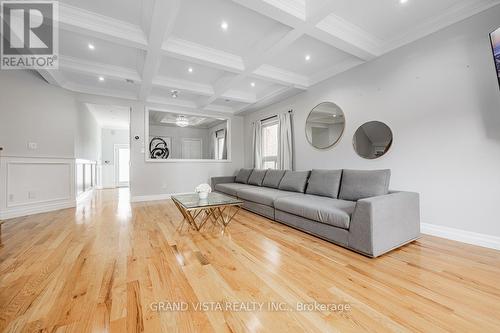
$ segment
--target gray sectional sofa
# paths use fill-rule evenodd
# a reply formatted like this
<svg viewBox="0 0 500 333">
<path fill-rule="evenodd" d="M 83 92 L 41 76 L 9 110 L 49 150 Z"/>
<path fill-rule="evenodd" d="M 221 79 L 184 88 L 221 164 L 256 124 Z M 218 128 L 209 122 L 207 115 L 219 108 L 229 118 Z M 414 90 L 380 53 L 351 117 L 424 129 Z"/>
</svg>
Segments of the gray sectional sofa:
<svg viewBox="0 0 500 333">
<path fill-rule="evenodd" d="M 243 208 L 268 218 L 285 224 L 370 257 L 376 257 L 419 238 L 420 234 L 419 194 L 411 192 L 389 191 L 390 170 L 320 170 L 304 171 L 241 169 L 235 177 L 212 177 L 212 188 L 216 191 L 244 200 Z"/>
</svg>

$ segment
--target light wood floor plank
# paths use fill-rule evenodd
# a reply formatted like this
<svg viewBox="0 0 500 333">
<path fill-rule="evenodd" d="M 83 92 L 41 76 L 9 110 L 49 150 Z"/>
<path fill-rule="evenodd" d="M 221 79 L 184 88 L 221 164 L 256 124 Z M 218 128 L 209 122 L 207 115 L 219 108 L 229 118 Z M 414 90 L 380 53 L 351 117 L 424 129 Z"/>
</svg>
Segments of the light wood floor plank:
<svg viewBox="0 0 500 333">
<path fill-rule="evenodd" d="M 181 217 L 171 200 L 130 204 L 127 189 L 97 191 L 77 208 L 9 220 L 3 226 L 0 253 L 0 331 L 13 332 L 333 332 L 497 332 L 500 325 L 500 252 L 428 236 L 376 259 L 371 259 L 246 211 L 241 210 L 224 234 L 209 225 L 201 234 L 187 229 L 177 230 Z M 228 304 L 234 302 L 253 302 L 264 305 L 263 311 L 201 311 L 194 307 L 201 304 Z M 334 311 L 322 309 L 315 311 L 295 311 L 296 304 L 339 304 L 351 306 L 348 311 Z M 171 304 L 176 301 L 189 303 L 187 311 L 158 310 L 158 304 Z M 287 304 L 289 310 L 271 311 L 265 307 L 272 304 Z"/>
</svg>

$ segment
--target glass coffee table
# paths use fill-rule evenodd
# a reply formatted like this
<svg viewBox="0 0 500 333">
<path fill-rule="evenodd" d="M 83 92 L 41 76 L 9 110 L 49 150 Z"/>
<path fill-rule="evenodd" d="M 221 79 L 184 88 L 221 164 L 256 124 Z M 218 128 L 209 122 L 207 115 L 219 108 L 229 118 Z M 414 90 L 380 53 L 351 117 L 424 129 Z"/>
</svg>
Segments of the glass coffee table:
<svg viewBox="0 0 500 333">
<path fill-rule="evenodd" d="M 174 195 L 171 197 L 174 203 L 183 216 L 183 220 L 178 228 L 180 230 L 186 221 L 192 230 L 200 231 L 207 222 L 210 221 L 215 225 L 219 225 L 223 228 L 223 232 L 233 219 L 243 204 L 243 201 L 237 199 L 220 193 L 213 192 L 209 194 L 207 199 L 200 199 L 197 193 L 190 194 Z"/>
</svg>

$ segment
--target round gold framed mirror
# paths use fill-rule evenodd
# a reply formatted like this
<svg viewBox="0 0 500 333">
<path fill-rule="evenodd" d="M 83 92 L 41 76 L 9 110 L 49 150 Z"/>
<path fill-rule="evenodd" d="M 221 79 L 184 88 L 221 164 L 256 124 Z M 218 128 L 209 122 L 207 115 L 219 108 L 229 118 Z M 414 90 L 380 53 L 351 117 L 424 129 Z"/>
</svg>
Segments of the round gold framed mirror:
<svg viewBox="0 0 500 333">
<path fill-rule="evenodd" d="M 306 121 L 305 131 L 308 142 L 314 147 L 318 149 L 327 149 L 335 145 L 341 138 L 345 128 L 345 117 L 344 113 L 340 107 L 334 103 L 330 102 L 324 102 L 319 104 L 311 110 Z"/>
</svg>

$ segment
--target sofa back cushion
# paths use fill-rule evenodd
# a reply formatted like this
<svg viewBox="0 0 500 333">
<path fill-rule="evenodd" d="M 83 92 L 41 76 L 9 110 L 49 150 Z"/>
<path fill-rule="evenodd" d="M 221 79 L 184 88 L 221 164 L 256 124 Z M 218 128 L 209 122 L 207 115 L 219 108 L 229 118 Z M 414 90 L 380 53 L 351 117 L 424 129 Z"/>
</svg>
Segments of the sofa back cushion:
<svg viewBox="0 0 500 333">
<path fill-rule="evenodd" d="M 246 184 L 248 183 L 248 180 L 253 170 L 254 169 L 246 169 L 242 168 L 238 173 L 235 179 L 236 184 L 237 183 L 241 183 Z"/>
<path fill-rule="evenodd" d="M 248 180 L 248 184 L 251 185 L 262 186 L 262 183 L 266 175 L 267 170 L 259 169 L 254 169 L 251 174 Z"/>
<path fill-rule="evenodd" d="M 304 171 L 300 172 L 287 170 L 280 183 L 279 188 L 280 190 L 298 192 L 304 193 L 306 187 L 310 172 L 308 171 Z"/>
<path fill-rule="evenodd" d="M 338 197 L 341 182 L 342 170 L 312 170 L 311 174 L 309 178 L 306 193 L 320 196 L 329 197 L 335 199 Z"/>
<path fill-rule="evenodd" d="M 384 195 L 388 193 L 391 171 L 387 169 L 385 170 L 343 170 L 340 193 L 339 198 L 345 200 L 357 201 L 358 200 L 370 197 Z"/>
<path fill-rule="evenodd" d="M 268 169 L 262 183 L 262 186 L 267 187 L 274 188 L 278 188 L 283 177 L 285 173 L 285 170 L 278 170 Z"/>
</svg>

